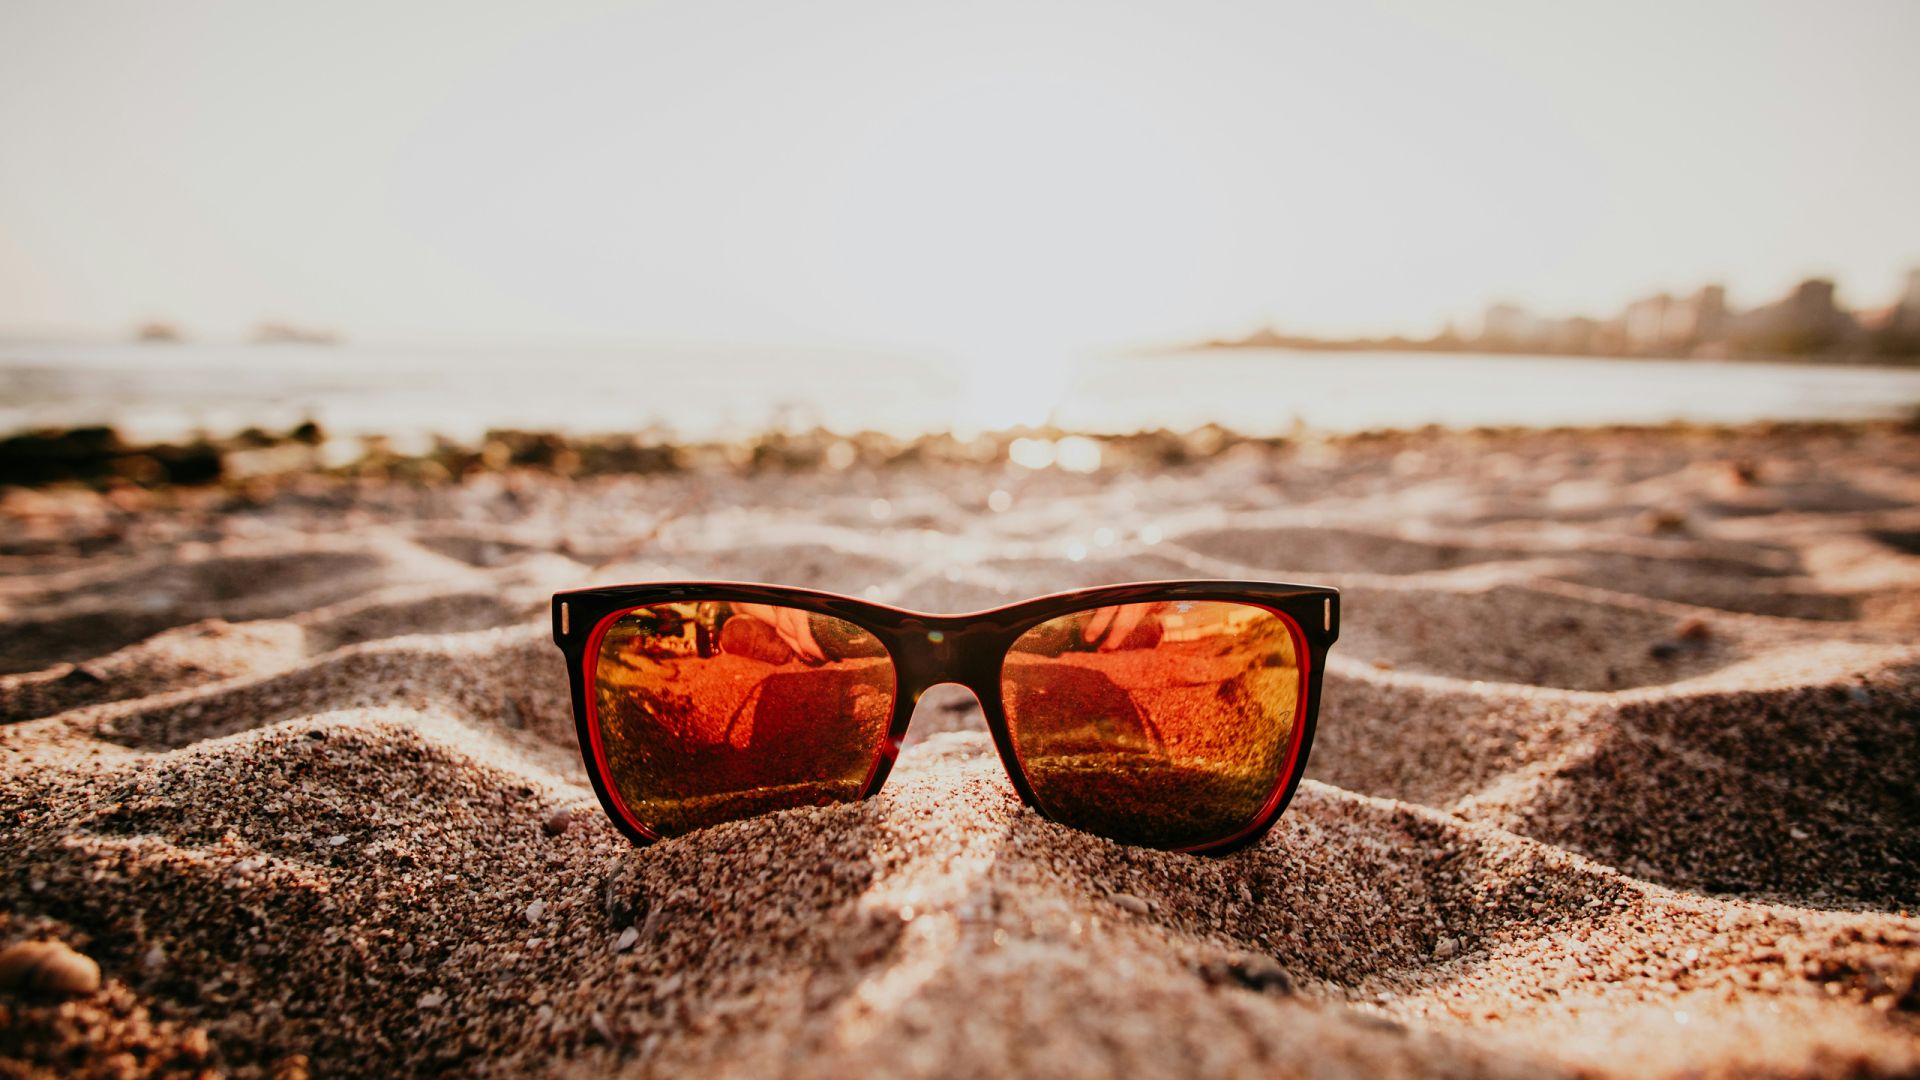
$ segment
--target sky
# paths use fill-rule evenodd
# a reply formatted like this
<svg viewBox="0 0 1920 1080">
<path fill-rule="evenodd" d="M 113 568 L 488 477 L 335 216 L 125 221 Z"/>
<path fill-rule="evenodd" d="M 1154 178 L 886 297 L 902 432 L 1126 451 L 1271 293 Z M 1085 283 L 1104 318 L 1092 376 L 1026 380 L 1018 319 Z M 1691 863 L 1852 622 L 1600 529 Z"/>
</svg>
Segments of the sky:
<svg viewBox="0 0 1920 1080">
<path fill-rule="evenodd" d="M 373 342 L 715 342 L 865 345 L 957 352 L 1086 349 L 1243 332 L 1263 323 L 1323 334 L 1428 333 L 1505 299 L 1551 313 L 1606 312 L 1643 293 L 1724 281 L 1736 302 L 1761 303 L 1813 273 L 1838 278 L 1844 303 L 1886 303 L 1920 255 L 1919 3 L 1137 3 L 1126 0 L 588 3 L 319 4 L 6 0 L 0 7 L 0 334 L 117 337 L 145 319 L 169 319 L 199 338 L 240 337 L 262 319 L 285 319 Z"/>
</svg>

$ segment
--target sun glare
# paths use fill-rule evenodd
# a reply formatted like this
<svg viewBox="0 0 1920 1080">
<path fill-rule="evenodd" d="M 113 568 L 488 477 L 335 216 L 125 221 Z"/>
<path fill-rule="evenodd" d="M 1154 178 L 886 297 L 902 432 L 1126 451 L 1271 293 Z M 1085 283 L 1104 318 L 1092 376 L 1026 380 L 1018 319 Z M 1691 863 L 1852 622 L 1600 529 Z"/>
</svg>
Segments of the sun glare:
<svg viewBox="0 0 1920 1080">
<path fill-rule="evenodd" d="M 1010 346 L 976 348 L 956 355 L 952 363 L 964 389 L 956 408 L 956 426 L 989 431 L 1046 425 L 1067 396 L 1075 364 L 1067 349 L 1041 350 Z"/>
</svg>

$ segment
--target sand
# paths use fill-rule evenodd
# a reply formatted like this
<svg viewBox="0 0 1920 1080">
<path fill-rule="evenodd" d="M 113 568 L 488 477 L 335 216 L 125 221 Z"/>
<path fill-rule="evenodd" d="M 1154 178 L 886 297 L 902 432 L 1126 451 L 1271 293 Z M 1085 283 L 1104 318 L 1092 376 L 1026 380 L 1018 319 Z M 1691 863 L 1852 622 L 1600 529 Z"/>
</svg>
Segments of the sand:
<svg viewBox="0 0 1920 1080">
<path fill-rule="evenodd" d="M 102 988 L 68 999 L 0 989 L 0 1075 L 975 1076 L 1896 1076 L 1920 1072 L 1920 435 L 1892 428 L 1407 435 L 1234 449 L 1167 468 L 1120 464 L 1090 476 L 953 462 L 589 478 L 512 471 L 439 486 L 315 477 L 229 492 L 10 491 L 0 511 L 0 944 L 57 938 L 100 964 Z M 816 585 L 933 610 L 966 610 L 1074 585 L 1172 576 L 1244 576 L 1329 583 L 1347 591 L 1308 782 L 1265 842 L 1222 860 L 1128 848 L 1044 822 L 1018 804 L 965 691 L 930 693 L 887 790 L 864 804 L 767 815 L 636 850 L 607 825 L 585 784 L 545 604 L 552 589 L 629 580 L 717 577 Z"/>
</svg>

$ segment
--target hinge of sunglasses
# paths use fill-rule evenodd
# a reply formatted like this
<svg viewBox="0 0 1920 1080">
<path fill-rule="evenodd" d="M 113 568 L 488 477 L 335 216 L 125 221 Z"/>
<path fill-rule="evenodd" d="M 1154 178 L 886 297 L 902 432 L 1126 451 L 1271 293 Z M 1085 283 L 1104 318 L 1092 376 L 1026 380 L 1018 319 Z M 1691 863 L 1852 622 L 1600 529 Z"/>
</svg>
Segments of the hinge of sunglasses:
<svg viewBox="0 0 1920 1080">
<path fill-rule="evenodd" d="M 1332 628 L 1332 601 L 1330 597 L 1323 600 L 1323 629 L 1330 632 Z"/>
<path fill-rule="evenodd" d="M 568 602 L 563 602 L 560 606 L 560 631 L 563 636 L 570 634 L 570 610 Z"/>
</svg>

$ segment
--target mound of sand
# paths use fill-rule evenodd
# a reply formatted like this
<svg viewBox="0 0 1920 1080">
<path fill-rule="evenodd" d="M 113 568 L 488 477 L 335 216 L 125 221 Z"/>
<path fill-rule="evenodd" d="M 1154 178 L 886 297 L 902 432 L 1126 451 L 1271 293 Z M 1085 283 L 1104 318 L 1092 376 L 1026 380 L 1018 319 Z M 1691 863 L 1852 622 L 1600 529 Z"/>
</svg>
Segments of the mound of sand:
<svg viewBox="0 0 1920 1080">
<path fill-rule="evenodd" d="M 57 938 L 99 962 L 104 985 L 75 999 L 0 987 L 0 1075 L 608 1074 L 658 1076 L 1683 1076 L 1914 1075 L 1920 1064 L 1920 554 L 1920 438 L 1891 431 L 1417 435 L 1331 446 L 1247 447 L 1172 471 L 1076 475 L 953 465 L 751 474 L 711 471 L 578 481 L 515 473 L 437 489 L 306 481 L 276 495 L 127 497 L 13 491 L 0 528 L 0 943 Z M 1046 823 L 1019 805 L 966 692 L 930 693 L 886 791 L 862 805 L 785 812 L 635 850 L 604 821 L 580 769 L 559 655 L 547 640 L 546 596 L 557 587 L 656 578 L 757 578 L 848 591 L 931 610 L 966 610 L 1075 585 L 1172 576 L 1248 576 L 1328 582 L 1347 592 L 1308 783 L 1265 842 L 1224 860 L 1132 849 Z"/>
</svg>

